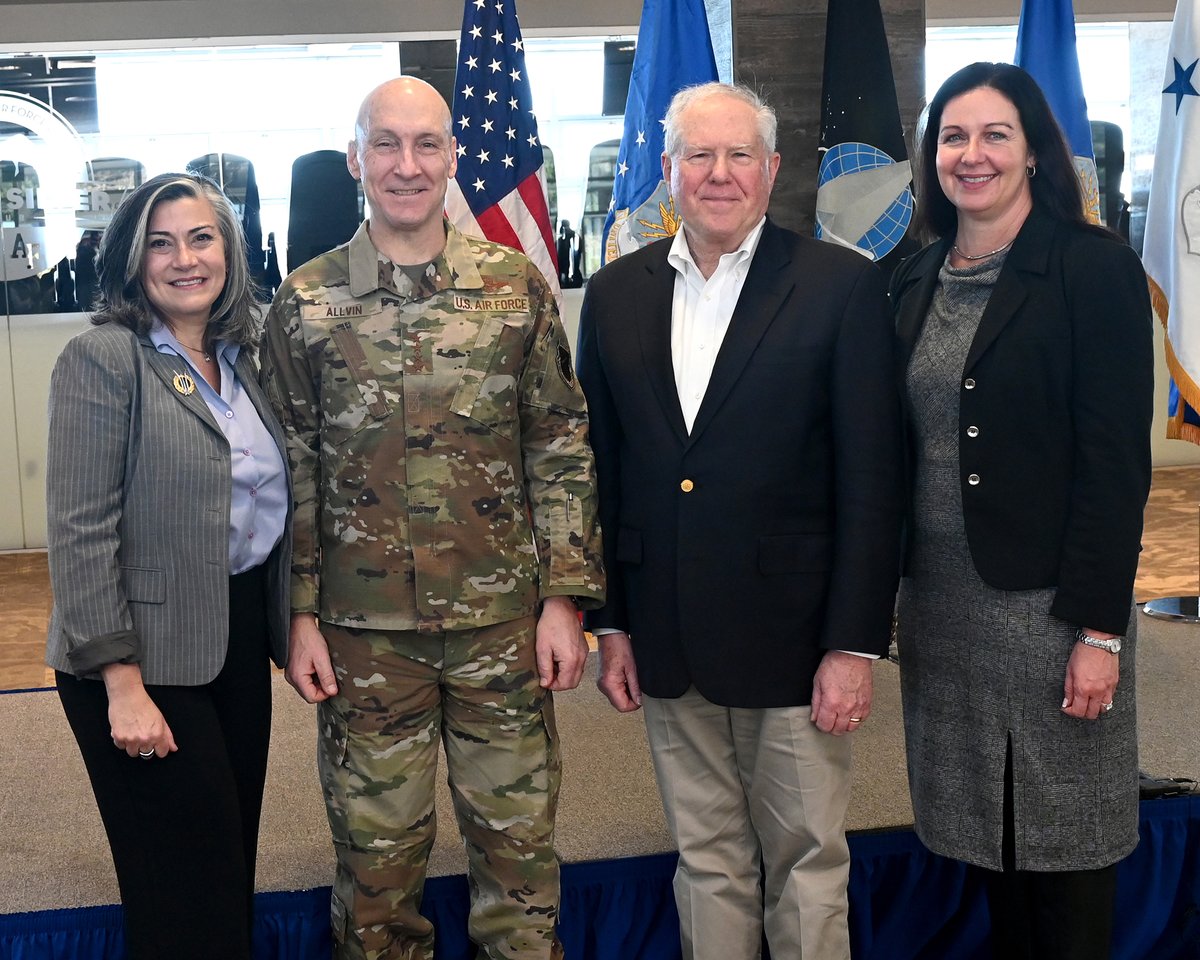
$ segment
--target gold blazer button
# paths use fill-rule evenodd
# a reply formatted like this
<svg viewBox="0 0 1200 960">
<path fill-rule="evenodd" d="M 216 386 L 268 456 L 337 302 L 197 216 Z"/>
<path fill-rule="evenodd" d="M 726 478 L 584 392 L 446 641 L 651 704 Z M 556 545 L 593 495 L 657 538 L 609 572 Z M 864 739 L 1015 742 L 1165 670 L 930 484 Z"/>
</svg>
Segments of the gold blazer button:
<svg viewBox="0 0 1200 960">
<path fill-rule="evenodd" d="M 690 479 L 684 479 L 680 484 L 680 489 L 685 493 L 690 493 L 694 488 L 694 482 Z"/>
</svg>

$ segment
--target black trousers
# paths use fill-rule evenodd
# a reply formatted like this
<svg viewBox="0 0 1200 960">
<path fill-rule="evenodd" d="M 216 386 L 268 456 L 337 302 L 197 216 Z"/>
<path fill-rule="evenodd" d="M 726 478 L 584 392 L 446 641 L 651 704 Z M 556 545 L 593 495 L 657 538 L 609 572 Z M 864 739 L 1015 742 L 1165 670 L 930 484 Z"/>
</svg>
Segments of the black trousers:
<svg viewBox="0 0 1200 960">
<path fill-rule="evenodd" d="M 1051 872 L 1016 870 L 1011 749 L 1010 743 L 1005 776 L 1004 831 L 1002 845 L 1002 872 L 982 870 L 991 918 L 993 957 L 997 960 L 1104 960 L 1110 956 L 1117 873 L 1116 863 L 1100 869 Z M 1105 811 L 1097 810 L 1095 815 L 1103 816 Z"/>
<path fill-rule="evenodd" d="M 225 663 L 212 683 L 193 687 L 154 685 L 146 687 L 174 734 L 178 750 L 163 758 L 133 759 L 112 743 L 104 683 L 57 672 L 58 693 L 84 760 L 110 844 L 125 914 L 126 949 L 129 960 L 251 960 L 254 874 L 271 717 L 271 693 L 263 573 L 261 567 L 230 578 L 230 641 Z"/>
</svg>

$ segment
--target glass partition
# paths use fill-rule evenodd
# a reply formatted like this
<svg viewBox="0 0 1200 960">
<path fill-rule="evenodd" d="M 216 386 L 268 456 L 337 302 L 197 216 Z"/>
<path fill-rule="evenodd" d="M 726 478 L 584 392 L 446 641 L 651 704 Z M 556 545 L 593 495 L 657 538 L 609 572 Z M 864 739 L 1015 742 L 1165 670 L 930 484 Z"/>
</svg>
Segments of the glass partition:
<svg viewBox="0 0 1200 960">
<path fill-rule="evenodd" d="M 216 176 L 234 196 L 247 229 L 252 264 L 269 289 L 272 276 L 348 238 L 362 218 L 362 196 L 340 159 L 352 134 L 353 108 L 371 88 L 406 68 L 445 89 L 452 80 L 456 57 L 452 40 L 268 44 L 235 47 L 97 51 L 60 55 L 0 54 L 0 498 L 22 509 L 0 511 L 0 549 L 39 545 L 44 539 L 44 433 L 49 369 L 66 339 L 84 325 L 95 294 L 94 258 L 99 239 L 120 198 L 149 176 L 191 166 Z M 605 74 L 605 45 L 633 38 L 609 37 L 526 37 L 525 46 L 558 243 L 572 260 L 568 286 L 583 281 L 599 267 L 600 233 L 611 195 L 614 160 L 624 118 L 603 113 L 624 95 Z M 1127 152 L 1119 189 L 1131 202 L 1131 235 L 1139 246 L 1169 24 L 1080 24 L 1078 28 L 1080 57 L 1091 120 L 1116 124 L 1122 136 L 1105 127 L 1105 150 Z M 929 29 L 926 63 L 930 90 L 955 68 L 976 59 L 1011 59 L 1016 26 Z"/>
</svg>

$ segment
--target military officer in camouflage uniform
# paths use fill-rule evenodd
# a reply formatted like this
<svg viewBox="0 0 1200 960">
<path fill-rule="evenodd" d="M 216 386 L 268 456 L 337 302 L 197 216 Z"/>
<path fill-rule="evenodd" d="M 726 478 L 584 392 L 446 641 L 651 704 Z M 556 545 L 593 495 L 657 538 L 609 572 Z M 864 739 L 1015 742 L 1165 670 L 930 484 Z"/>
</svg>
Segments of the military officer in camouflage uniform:
<svg viewBox="0 0 1200 960">
<path fill-rule="evenodd" d="M 434 787 L 439 739 L 444 745 L 455 809 L 469 857 L 472 898 L 469 932 L 487 959 L 562 957 L 557 935 L 558 866 L 551 841 L 561 768 L 550 693 L 577 685 L 587 655 L 576 608 L 598 606 L 605 596 L 586 412 L 553 298 L 539 271 L 521 253 L 459 233 L 443 219 L 444 196 L 457 163 L 449 110 L 431 86 L 410 77 L 378 86 L 364 101 L 348 152 L 348 169 L 363 183 L 371 214 L 349 243 L 295 270 L 278 291 L 266 325 L 263 365 L 270 396 L 287 434 L 296 494 L 292 624 L 287 678 L 309 702 L 319 702 L 319 766 L 337 858 L 332 904 L 335 957 L 350 960 L 433 957 L 433 929 L 418 911 L 434 829 Z"/>
</svg>

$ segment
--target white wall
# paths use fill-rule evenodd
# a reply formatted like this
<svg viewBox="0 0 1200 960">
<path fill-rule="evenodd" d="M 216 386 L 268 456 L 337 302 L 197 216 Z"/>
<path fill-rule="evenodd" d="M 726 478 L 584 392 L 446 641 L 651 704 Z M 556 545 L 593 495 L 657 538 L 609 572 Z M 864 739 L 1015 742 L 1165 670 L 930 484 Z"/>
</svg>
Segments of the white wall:
<svg viewBox="0 0 1200 960">
<path fill-rule="evenodd" d="M 19 521 L 24 541 L 0 539 L 0 548 L 25 547 L 43 547 L 46 543 L 45 471 L 47 440 L 47 403 L 50 377 L 54 363 L 69 339 L 87 327 L 87 316 L 81 312 L 10 317 L 9 322 L 13 408 L 15 417 L 15 456 L 13 460 L 18 476 L 19 511 L 6 494 L 0 514 L 9 515 L 0 522 L 0 536 L 7 536 L 11 531 L 5 528 Z"/>
<path fill-rule="evenodd" d="M 15 394 L 12 388 L 10 374 L 12 367 L 10 340 L 4 327 L 5 317 L 0 313 L 0 550 L 23 546 L 25 542 L 21 511 L 21 484 L 15 413 Z"/>
</svg>

